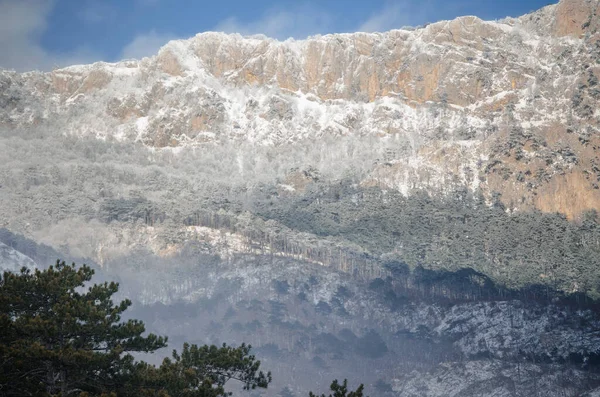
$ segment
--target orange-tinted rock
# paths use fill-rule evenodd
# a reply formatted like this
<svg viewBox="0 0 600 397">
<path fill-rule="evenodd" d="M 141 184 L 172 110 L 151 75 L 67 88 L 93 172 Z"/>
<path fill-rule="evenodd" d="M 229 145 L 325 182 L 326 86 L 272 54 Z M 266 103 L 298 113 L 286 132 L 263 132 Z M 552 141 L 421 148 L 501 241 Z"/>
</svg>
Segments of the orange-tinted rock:
<svg viewBox="0 0 600 397">
<path fill-rule="evenodd" d="M 161 52 L 158 56 L 157 62 L 159 69 L 165 73 L 175 76 L 179 76 L 183 74 L 183 69 L 178 60 L 175 54 L 168 50 Z"/>
<path fill-rule="evenodd" d="M 600 2 L 597 0 L 561 0 L 556 9 L 556 14 L 554 26 L 554 33 L 558 36 L 573 36 L 578 37 L 582 35 L 586 28 L 586 24 L 589 25 L 596 18 L 600 17 Z"/>
</svg>

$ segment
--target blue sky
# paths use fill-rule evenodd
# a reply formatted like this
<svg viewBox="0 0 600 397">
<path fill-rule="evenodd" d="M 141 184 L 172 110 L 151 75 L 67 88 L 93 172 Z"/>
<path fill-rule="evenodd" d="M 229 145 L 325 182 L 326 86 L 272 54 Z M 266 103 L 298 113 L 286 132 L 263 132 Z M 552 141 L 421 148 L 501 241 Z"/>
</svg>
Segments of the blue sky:
<svg viewBox="0 0 600 397">
<path fill-rule="evenodd" d="M 554 2 L 547 0 L 330 0 L 194 0 L 0 0 L 0 67 L 22 70 L 44 69 L 76 63 L 86 63 L 100 60 L 113 61 L 125 58 L 136 58 L 152 55 L 170 39 L 186 38 L 205 31 L 239 32 L 246 35 L 262 33 L 282 40 L 291 37 L 301 39 L 310 35 L 340 32 L 369 31 L 383 31 L 408 25 L 413 26 L 464 15 L 475 15 L 484 19 L 498 19 L 507 16 L 518 16 Z"/>
</svg>

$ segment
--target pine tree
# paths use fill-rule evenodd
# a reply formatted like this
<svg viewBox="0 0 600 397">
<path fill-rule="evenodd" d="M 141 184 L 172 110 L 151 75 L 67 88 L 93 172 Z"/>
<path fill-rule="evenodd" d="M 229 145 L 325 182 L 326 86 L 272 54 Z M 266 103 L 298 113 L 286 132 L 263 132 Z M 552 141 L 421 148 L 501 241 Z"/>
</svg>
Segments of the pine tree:
<svg viewBox="0 0 600 397">
<path fill-rule="evenodd" d="M 141 361 L 136 362 L 130 352 L 152 352 L 166 346 L 167 338 L 154 335 L 143 336 L 145 329 L 143 322 L 136 320 L 121 321 L 121 315 L 132 303 L 127 299 L 115 306 L 111 298 L 118 290 L 118 283 L 89 284 L 95 272 L 85 264 L 79 268 L 57 261 L 56 265 L 44 270 L 30 271 L 24 268 L 17 275 L 6 271 L 0 278 L 0 396 L 71 396 L 86 397 L 99 396 L 172 397 L 176 396 L 195 397 L 213 397 L 230 395 L 223 388 L 230 379 L 241 382 L 244 389 L 266 388 L 271 381 L 271 374 L 259 371 L 260 363 L 250 352 L 251 346 L 243 344 L 236 348 L 225 345 L 221 347 L 184 344 L 182 352 L 173 351 L 172 358 L 166 358 L 159 368 Z"/>
<path fill-rule="evenodd" d="M 85 265 L 79 268 L 57 261 L 56 265 L 43 271 L 22 269 L 20 274 L 4 273 L 0 281 L 0 394 L 8 396 L 47 395 L 77 395 L 83 392 L 98 394 L 112 390 L 119 384 L 123 368 L 134 360 L 128 352 L 152 352 L 167 345 L 167 339 L 151 334 L 144 337 L 145 328 L 143 323 L 137 320 L 121 321 L 121 314 L 131 305 L 131 301 L 125 299 L 116 306 L 110 298 L 118 291 L 118 284 L 114 282 L 87 286 L 95 271 Z"/>
<path fill-rule="evenodd" d="M 227 381 L 234 380 L 242 383 L 244 390 L 252 390 L 258 388 L 266 388 L 271 381 L 271 372 L 266 374 L 259 370 L 260 364 L 250 352 L 251 346 L 243 344 L 236 348 L 224 344 L 222 347 L 189 345 L 185 343 L 181 355 L 174 350 L 171 358 L 166 358 L 158 368 L 144 362 L 136 363 L 130 370 L 131 377 L 126 383 L 124 388 L 119 391 L 119 396 L 144 397 L 167 397 L 171 396 L 200 397 L 207 397 L 230 396 L 231 392 L 226 392 L 224 388 Z"/>
<path fill-rule="evenodd" d="M 339 384 L 337 380 L 334 380 L 330 386 L 330 390 L 334 393 L 327 396 L 324 393 L 320 396 L 316 395 L 309 391 L 309 397 L 363 397 L 364 385 L 362 384 L 354 391 L 348 391 L 347 380 L 345 378 L 343 384 Z"/>
</svg>

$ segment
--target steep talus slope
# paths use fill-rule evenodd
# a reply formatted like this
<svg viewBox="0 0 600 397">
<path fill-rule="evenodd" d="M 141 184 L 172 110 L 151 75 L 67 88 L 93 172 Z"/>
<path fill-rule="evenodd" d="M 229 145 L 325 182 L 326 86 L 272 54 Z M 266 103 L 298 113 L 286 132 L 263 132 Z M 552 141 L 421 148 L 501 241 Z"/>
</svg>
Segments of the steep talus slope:
<svg viewBox="0 0 600 397">
<path fill-rule="evenodd" d="M 242 141 L 260 145 L 277 145 L 296 142 L 316 144 L 327 137 L 370 136 L 393 143 L 385 159 L 392 167 L 374 166 L 364 183 L 382 183 L 407 194 L 414 186 L 440 192 L 463 185 L 482 190 L 490 198 L 497 193 L 510 209 L 556 211 L 575 217 L 588 209 L 600 207 L 598 160 L 596 156 L 600 118 L 598 113 L 600 58 L 597 0 L 566 0 L 525 16 L 490 23 L 471 16 L 435 23 L 422 28 L 376 33 L 337 34 L 281 42 L 260 36 L 246 37 L 205 32 L 190 39 L 170 42 L 155 57 L 109 64 L 75 66 L 43 74 L 1 72 L 0 125 L 9 128 L 40 125 L 61 133 L 120 140 L 137 140 L 156 148 Z"/>
</svg>

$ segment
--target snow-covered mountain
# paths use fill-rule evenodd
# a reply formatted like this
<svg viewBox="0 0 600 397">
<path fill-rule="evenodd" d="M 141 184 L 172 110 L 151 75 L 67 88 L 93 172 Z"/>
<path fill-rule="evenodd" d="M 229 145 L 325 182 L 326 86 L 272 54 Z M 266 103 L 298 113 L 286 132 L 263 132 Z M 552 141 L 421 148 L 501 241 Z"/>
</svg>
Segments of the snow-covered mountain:
<svg viewBox="0 0 600 397">
<path fill-rule="evenodd" d="M 169 42 L 154 56 L 138 60 L 72 66 L 47 73 L 0 71 L 0 229 L 0 270 L 50 265 L 60 255 L 93 260 L 101 278 L 121 281 L 121 294 L 135 301 L 133 315 L 145 320 L 150 330 L 170 336 L 170 341 L 252 343 L 266 366 L 276 369 L 273 396 L 286 385 L 300 393 L 317 382 L 322 389 L 335 377 L 351 376 L 373 385 L 385 379 L 384 396 L 578 396 L 600 386 L 600 314 L 591 299 L 600 297 L 600 216 L 594 211 L 600 207 L 600 0 L 562 0 L 525 16 L 492 22 L 470 17 L 382 33 L 337 34 L 283 42 L 264 37 L 203 33 L 189 39 Z"/>
<path fill-rule="evenodd" d="M 57 133 L 113 140 L 138 141 L 155 148 L 231 143 L 258 145 L 304 144 L 332 137 L 369 136 L 391 143 L 385 159 L 391 166 L 374 166 L 367 179 L 409 193 L 414 187 L 440 191 L 460 184 L 483 191 L 489 197 L 498 192 L 509 209 L 536 209 L 576 216 L 588 209 L 600 207 L 598 149 L 599 142 L 600 10 L 597 0 L 565 0 L 522 17 L 491 21 L 466 16 L 413 29 L 376 33 L 335 34 L 281 42 L 262 36 L 246 37 L 205 32 L 187 40 L 171 41 L 155 56 L 138 60 L 68 67 L 50 72 L 17 74 L 6 70 L 0 74 L 0 126 L 11 128 L 43 125 Z"/>
<path fill-rule="evenodd" d="M 1 242 L 0 243 L 0 273 L 5 271 L 14 272 L 18 272 L 24 267 L 32 270 L 38 268 L 37 264 L 32 259 L 18 251 L 12 248 Z"/>
</svg>

